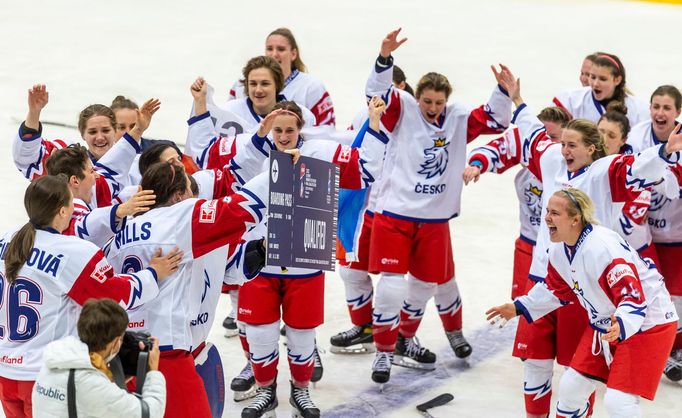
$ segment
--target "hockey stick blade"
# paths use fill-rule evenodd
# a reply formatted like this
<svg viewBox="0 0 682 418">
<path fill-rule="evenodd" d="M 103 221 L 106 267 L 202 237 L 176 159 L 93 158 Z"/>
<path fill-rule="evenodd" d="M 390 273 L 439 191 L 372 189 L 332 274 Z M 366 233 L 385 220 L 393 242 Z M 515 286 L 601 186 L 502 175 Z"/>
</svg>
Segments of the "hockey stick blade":
<svg viewBox="0 0 682 418">
<path fill-rule="evenodd" d="M 453 395 L 449 393 L 444 393 L 432 399 L 416 406 L 417 410 L 421 412 L 425 412 L 429 409 L 447 404 L 454 399 Z"/>
</svg>

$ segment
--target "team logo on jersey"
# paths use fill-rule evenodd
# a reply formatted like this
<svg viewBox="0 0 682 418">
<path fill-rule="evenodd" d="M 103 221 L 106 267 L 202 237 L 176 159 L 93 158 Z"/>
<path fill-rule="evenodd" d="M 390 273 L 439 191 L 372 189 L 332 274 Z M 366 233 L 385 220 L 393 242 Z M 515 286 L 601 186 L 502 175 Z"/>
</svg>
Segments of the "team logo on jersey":
<svg viewBox="0 0 682 418">
<path fill-rule="evenodd" d="M 620 264 L 615 266 L 607 273 L 606 278 L 609 287 L 612 287 L 625 276 L 636 277 L 631 267 L 627 265 Z"/>
<path fill-rule="evenodd" d="M 216 214 L 217 204 L 218 203 L 214 200 L 208 201 L 203 203 L 200 208 L 199 223 L 214 223 Z"/>
<path fill-rule="evenodd" d="M 107 272 L 112 269 L 108 262 L 105 258 L 102 258 L 96 265 L 91 273 L 90 277 L 96 280 L 101 283 L 105 282 L 107 278 Z"/>
<path fill-rule="evenodd" d="M 531 213 L 535 217 L 540 217 L 542 212 L 542 204 L 541 200 L 542 194 L 542 190 L 535 185 L 529 184 L 528 187 L 524 188 L 524 195 L 525 203 Z"/>
<path fill-rule="evenodd" d="M 649 211 L 657 211 L 663 208 L 671 199 L 667 198 L 664 194 L 653 192 L 651 196 Z"/>
<path fill-rule="evenodd" d="M 598 312 L 594 306 L 585 298 L 584 291 L 580 286 L 578 282 L 574 279 L 572 279 L 573 283 L 572 290 L 578 297 L 580 301 L 582 306 L 588 311 L 591 320 L 595 320 L 598 316 Z"/>
<path fill-rule="evenodd" d="M 273 160 L 271 167 L 271 178 L 273 183 L 277 183 L 279 175 L 279 167 L 278 162 L 277 160 Z"/>
<path fill-rule="evenodd" d="M 450 143 L 444 138 L 434 139 L 434 146 L 424 150 L 424 156 L 425 160 L 421 165 L 421 170 L 417 173 L 425 175 L 427 179 L 442 175 L 445 171 L 447 167 L 449 159 L 449 152 L 447 147 Z"/>
</svg>

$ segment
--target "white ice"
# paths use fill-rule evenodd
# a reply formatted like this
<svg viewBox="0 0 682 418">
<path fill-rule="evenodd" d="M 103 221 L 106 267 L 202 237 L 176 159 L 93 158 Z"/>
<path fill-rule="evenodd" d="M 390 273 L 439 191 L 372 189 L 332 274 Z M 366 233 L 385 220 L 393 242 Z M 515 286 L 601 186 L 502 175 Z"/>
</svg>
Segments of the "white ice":
<svg viewBox="0 0 682 418">
<path fill-rule="evenodd" d="M 163 104 L 147 136 L 184 141 L 191 98 L 187 88 L 198 74 L 226 93 L 248 58 L 262 53 L 265 36 L 276 27 L 287 26 L 295 33 L 309 71 L 324 81 L 334 101 L 338 126 L 345 127 L 364 102 L 363 87 L 384 34 L 398 26 L 409 40 L 394 56 L 413 86 L 424 72 L 435 70 L 447 75 L 455 87 L 453 99 L 476 104 L 487 100 L 494 81 L 488 66 L 500 62 L 507 63 L 522 80 L 524 98 L 535 110 L 547 105 L 558 91 L 579 87 L 578 72 L 583 56 L 598 49 L 618 54 L 626 65 L 628 86 L 645 101 L 657 85 L 673 83 L 681 87 L 679 43 L 682 8 L 641 2 L 556 0 L 400 1 L 227 1 L 205 0 L 201 2 L 119 0 L 115 2 L 71 1 L 48 2 L 3 0 L 0 11 L 0 138 L 1 231 L 26 221 L 22 200 L 26 182 L 15 169 L 10 156 L 11 139 L 26 111 L 26 90 L 34 83 L 46 83 L 51 97 L 42 119 L 75 124 L 78 112 L 89 103 L 108 103 L 120 93 L 140 101 L 158 96 Z M 510 286 L 513 244 L 518 233 L 516 200 L 512 183 L 513 171 L 500 176 L 488 175 L 464 190 L 462 215 L 451 222 L 458 281 L 463 296 L 465 333 L 473 343 L 474 357 L 471 368 L 451 354 L 432 303 L 419 332 L 422 343 L 439 354 L 438 371 L 424 374 L 396 368 L 384 395 L 380 395 L 370 379 L 371 355 L 345 356 L 324 353 L 325 377 L 311 393 L 314 400 L 327 416 L 364 416 L 403 417 L 419 416 L 413 406 L 443 392 L 454 393 L 454 401 L 431 412 L 436 417 L 523 417 L 521 362 L 510 356 L 514 323 L 501 332 L 486 325 L 483 312 L 490 306 L 507 301 Z M 327 349 L 330 335 L 349 327 L 342 286 L 337 274 L 329 274 L 326 286 L 326 322 L 318 330 L 318 343 Z M 210 339 L 220 347 L 228 388 L 225 417 L 236 417 L 247 402 L 233 403 L 228 382 L 242 368 L 244 361 L 238 339 L 224 339 L 219 321 L 215 322 Z M 682 388 L 662 378 L 655 402 L 641 401 L 645 417 L 676 417 L 682 412 Z M 288 369 L 283 347 L 280 361 L 278 417 L 289 416 Z M 77 138 L 75 131 L 45 127 L 44 137 Z M 225 317 L 227 300 L 220 303 L 218 319 Z M 599 400 L 594 417 L 607 415 Z"/>
</svg>

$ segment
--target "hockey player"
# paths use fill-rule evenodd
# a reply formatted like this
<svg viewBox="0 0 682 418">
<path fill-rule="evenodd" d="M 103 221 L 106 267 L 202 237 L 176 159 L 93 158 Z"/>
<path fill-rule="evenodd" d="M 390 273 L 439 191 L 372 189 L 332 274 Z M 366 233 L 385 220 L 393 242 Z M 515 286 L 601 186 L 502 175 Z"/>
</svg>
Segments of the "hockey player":
<svg viewBox="0 0 682 418">
<path fill-rule="evenodd" d="M 115 116 L 109 107 L 97 104 L 86 107 L 79 115 L 78 127 L 83 140 L 88 144 L 88 153 L 94 167 L 101 176 L 96 176 L 92 201 L 87 201 L 93 207 L 101 207 L 110 206 L 123 185 L 127 184 L 130 167 L 140 149 L 139 143 L 143 133 L 149 125 L 152 115 L 161 107 L 158 100 L 150 99 L 137 112 L 138 121 L 134 129 L 123 135 L 123 141 L 118 141 L 115 146 Z M 49 95 L 44 85 L 35 85 L 28 93 L 29 110 L 25 122 L 21 125 L 12 145 L 13 158 L 16 166 L 27 179 L 32 180 L 45 174 L 45 162 L 55 150 L 65 148 L 68 144 L 62 140 L 49 141 L 42 138 L 42 125 L 40 121 L 41 110 L 48 104 Z"/>
<path fill-rule="evenodd" d="M 667 166 L 675 163 L 678 157 L 677 153 L 667 157 L 670 152 L 662 148 L 652 149 L 637 156 L 629 155 L 606 155 L 604 143 L 596 126 L 583 118 L 569 122 L 562 135 L 561 144 L 554 144 L 548 139 L 541 123 L 532 114 L 521 98 L 518 80 L 504 78 L 503 82 L 517 108 L 513 118 L 524 138 L 524 147 L 529 149 L 529 169 L 543 184 L 543 209 L 553 192 L 564 186 L 579 187 L 599 201 L 596 217 L 606 226 L 614 228 L 627 240 L 632 240 L 631 245 L 646 253 L 650 248 L 640 235 L 628 235 L 631 230 L 623 225 L 643 222 L 649 202 L 650 186 L 663 178 Z M 551 382 L 554 358 L 562 365 L 569 364 L 582 332 L 581 326 L 587 325 L 574 306 L 569 305 L 532 324 L 520 321 L 512 355 L 524 359 L 526 409 L 529 416 L 543 416 L 548 413 L 551 394 Z M 542 281 L 546 275 L 546 250 L 549 239 L 548 227 L 543 223 L 538 234 L 529 276 L 533 281 Z M 628 206 L 627 218 L 623 217 L 623 208 Z"/>
<path fill-rule="evenodd" d="M 370 188 L 366 206 L 359 214 L 362 220 L 354 254 L 347 254 L 342 244 L 337 245 L 337 259 L 339 263 L 339 275 L 344 283 L 345 295 L 350 318 L 353 325 L 349 330 L 340 332 L 330 338 L 331 353 L 371 353 L 375 351 L 372 333 L 372 319 L 373 305 L 372 301 L 374 290 L 368 270 L 369 247 L 371 238 L 371 230 L 377 196 L 377 192 L 381 187 L 382 177 L 380 174 Z M 399 67 L 394 65 L 393 76 L 393 86 L 414 96 L 413 88 L 407 83 L 405 74 Z M 356 115 L 350 128 L 355 131 L 362 129 L 368 117 L 367 108 Z M 339 228 L 352 227 L 357 228 L 358 219 L 347 219 L 339 218 Z M 395 148 L 395 142 L 390 142 L 387 147 L 387 155 L 391 154 Z M 344 226 L 343 222 L 347 222 L 351 225 Z"/>
<path fill-rule="evenodd" d="M 25 193 L 24 204 L 29 220 L 21 229 L 7 233 L 0 238 L 0 294 L 2 301 L 0 320 L 0 350 L 3 354 L 3 360 L 0 364 L 0 392 L 5 415 L 10 418 L 31 416 L 31 389 L 42 364 L 42 350 L 50 341 L 74 334 L 81 305 L 91 298 L 111 298 L 127 309 L 133 309 L 153 299 L 159 293 L 158 284 L 176 269 L 183 253 L 171 250 L 164 258 L 156 251 L 147 268 L 130 275 L 114 275 L 114 271 L 98 247 L 76 237 L 60 234 L 70 225 L 74 203 L 65 176 L 44 176 L 30 183 Z"/>
<path fill-rule="evenodd" d="M 455 280 L 448 220 L 458 215 L 467 142 L 484 133 L 501 133 L 509 123 L 511 102 L 505 93 L 496 86 L 488 105 L 472 110 L 459 104 L 445 106 L 452 89 L 445 76 L 430 72 L 422 78 L 416 87 L 416 98 L 391 86 L 393 59 L 391 55 L 406 39 L 398 40 L 399 29 L 388 34 L 382 42 L 380 53 L 366 86 L 366 96 L 381 95 L 388 104 L 382 120 L 383 125 L 398 142 L 394 160 L 386 162 L 385 181 L 379 191 L 370 244 L 369 270 L 382 273 L 376 289 L 373 319 L 373 335 L 377 352 L 373 366 L 372 380 L 379 383 L 388 382 L 399 330 L 406 339 L 404 354 L 421 352 L 423 348 L 412 338 L 421 320 L 426 302 L 434 295 L 449 342 L 458 357 L 467 357 L 472 350 L 461 333 L 461 301 Z M 405 281 L 404 275 L 409 272 L 409 281 Z"/>
<path fill-rule="evenodd" d="M 322 82 L 314 76 L 309 75 L 306 71 L 306 67 L 301 58 L 300 49 L 292 32 L 287 28 L 278 28 L 270 33 L 266 39 L 265 46 L 265 55 L 271 57 L 277 61 L 281 67 L 284 83 L 281 92 L 285 100 L 294 101 L 310 110 L 315 117 L 315 125 L 335 125 L 334 107 L 330 96 Z M 245 97 L 248 91 L 245 87 L 245 79 L 236 81 L 229 93 L 229 100 Z"/>
<path fill-rule="evenodd" d="M 615 54 L 600 53 L 594 60 L 590 70 L 590 82 L 589 87 L 583 87 L 579 89 L 561 93 L 553 99 L 554 104 L 564 108 L 576 119 L 586 119 L 596 123 L 600 116 L 605 110 L 608 104 L 613 101 L 618 101 L 624 103 L 628 110 L 627 116 L 632 126 L 648 118 L 646 106 L 643 102 L 627 92 L 625 70 L 623 64 Z"/>
<path fill-rule="evenodd" d="M 217 279 L 222 280 L 228 260 L 233 257 L 245 232 L 262 220 L 265 210 L 263 198 L 267 192 L 267 173 L 244 186 L 241 191 L 223 199 L 209 201 L 193 199 L 187 176 L 181 166 L 161 162 L 153 165 L 143 176 L 141 185 L 144 189 L 155 190 L 156 205 L 148 212 L 128 221 L 109 246 L 107 254 L 116 270 L 124 272 L 138 271 L 147 265 L 155 248 L 177 245 L 185 253 L 179 268 L 160 289 L 159 297 L 139 309 L 130 313 L 131 328 L 148 331 L 159 338 L 162 353 L 159 368 L 166 378 L 168 395 L 167 417 L 212 417 L 203 383 L 197 373 L 191 353 L 195 348 L 190 323 L 199 316 L 202 300 L 206 297 L 207 287 Z"/>
<path fill-rule="evenodd" d="M 660 275 L 653 265 L 643 258 L 615 232 L 598 224 L 595 215 L 595 206 L 586 193 L 574 188 L 555 191 L 547 204 L 545 220 L 550 233 L 549 260 L 546 282 L 537 284 L 528 294 L 509 303 L 487 310 L 488 320 L 495 322 L 501 318 L 508 320 L 520 314 L 531 322 L 568 303 L 580 304 L 587 314 L 591 327 L 585 329 L 568 369 L 561 378 L 557 408 L 557 417 L 583 417 L 591 407 L 588 397 L 596 390 L 595 381 L 605 382 L 607 387 L 603 403 L 611 417 L 640 417 L 639 396 L 653 400 L 670 349 L 673 343 L 678 316 Z M 678 137 L 674 149 L 682 149 L 682 136 Z"/>
<path fill-rule="evenodd" d="M 603 53 L 597 52 L 596 53 L 590 54 L 585 57 L 581 65 L 580 74 L 579 78 L 580 82 L 583 87 L 588 87 L 590 84 L 590 71 L 592 66 L 598 55 L 600 55 Z"/>
<path fill-rule="evenodd" d="M 527 155 L 523 149 L 523 140 L 518 128 L 514 126 L 509 129 L 500 137 L 481 147 L 476 148 L 471 151 L 463 176 L 465 185 L 472 181 L 477 182 L 482 174 L 487 172 L 502 173 L 518 164 L 525 165 L 515 176 L 514 182 L 519 202 L 520 234 L 515 243 L 511 297 L 513 299 L 523 294 L 528 282 L 528 275 L 532 258 L 532 254 L 541 220 L 542 184 L 527 168 Z M 559 142 L 563 130 L 571 118 L 565 109 L 557 107 L 549 107 L 542 110 L 537 116 L 544 126 L 547 132 L 547 136 L 554 142 Z"/>
<path fill-rule="evenodd" d="M 670 293 L 678 313 L 682 311 L 682 265 L 680 261 L 682 254 L 682 200 L 680 200 L 680 191 L 677 187 L 673 187 L 668 191 L 655 189 L 652 194 L 652 202 L 647 220 L 652 236 L 658 259 L 657 267 L 665 279 L 666 287 Z M 657 88 L 652 94 L 650 104 L 650 120 L 641 123 L 633 128 L 628 138 L 628 142 L 636 152 L 664 143 L 675 129 L 676 121 L 682 110 L 682 95 L 676 87 L 669 85 L 664 85 Z M 678 332 L 669 361 L 664 372 L 668 378 L 674 381 L 682 381 L 682 322 L 678 322 Z M 675 171 L 680 182 L 680 166 Z"/>
</svg>

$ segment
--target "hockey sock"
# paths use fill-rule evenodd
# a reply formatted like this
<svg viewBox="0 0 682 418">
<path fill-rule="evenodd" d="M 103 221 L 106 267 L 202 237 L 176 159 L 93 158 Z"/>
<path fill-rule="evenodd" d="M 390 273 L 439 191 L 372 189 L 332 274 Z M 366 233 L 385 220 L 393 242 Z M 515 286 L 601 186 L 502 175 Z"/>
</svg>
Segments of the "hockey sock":
<svg viewBox="0 0 682 418">
<path fill-rule="evenodd" d="M 548 416 L 550 410 L 552 390 L 552 381 L 554 360 L 550 359 L 542 360 L 528 359 L 523 362 L 524 370 L 524 396 L 526 413 L 530 415 L 544 416 Z"/>
<path fill-rule="evenodd" d="M 406 338 L 410 338 L 414 337 L 423 317 L 428 300 L 435 294 L 437 285 L 434 283 L 429 283 L 418 279 L 410 274 L 408 274 L 407 289 L 407 293 L 400 314 L 400 334 Z"/>
<path fill-rule="evenodd" d="M 295 387 L 307 387 L 310 381 L 314 366 L 315 333 L 315 329 L 296 329 L 286 325 L 286 331 L 288 359 L 292 381 Z"/>
<path fill-rule="evenodd" d="M 254 376 L 256 381 L 259 386 L 263 387 L 271 385 L 275 381 L 277 374 L 277 368 L 279 357 L 278 345 L 280 336 L 279 327 L 279 321 L 264 325 L 254 325 L 246 324 L 246 334 L 250 351 L 250 355 Z"/>
<path fill-rule="evenodd" d="M 230 313 L 227 315 L 232 318 L 236 318 L 236 311 L 238 304 L 238 300 L 239 288 L 232 290 L 229 291 L 229 295 L 231 303 L 231 306 Z"/>
<path fill-rule="evenodd" d="M 595 384 L 589 379 L 572 368 L 568 368 L 561 378 L 559 392 L 559 399 L 557 405 L 557 417 L 569 417 L 573 418 L 586 417 L 590 408 L 589 400 L 590 395 L 596 390 Z"/>
<path fill-rule="evenodd" d="M 435 301 L 441 321 L 446 332 L 462 329 L 462 303 L 457 283 L 454 277 L 447 282 L 437 286 L 435 297 Z"/>
<path fill-rule="evenodd" d="M 250 359 L 250 354 L 249 343 L 246 334 L 246 324 L 240 321 L 237 321 L 238 333 L 240 342 L 244 353 L 247 359 Z"/>
<path fill-rule="evenodd" d="M 611 388 L 607 388 L 604 397 L 604 405 L 610 417 L 615 418 L 634 418 L 642 416 L 640 407 L 639 406 L 639 397 L 635 395 L 627 393 Z"/>
<path fill-rule="evenodd" d="M 361 326 L 372 322 L 372 304 L 373 288 L 371 279 L 366 271 L 351 269 L 341 265 L 339 269 L 339 274 L 344 283 L 346 300 L 351 320 L 354 325 Z"/>
<path fill-rule="evenodd" d="M 407 283 L 402 274 L 392 273 L 382 273 L 377 285 L 375 300 L 375 305 L 373 315 L 373 331 L 374 341 L 378 351 L 393 352 L 397 339 L 399 328 L 399 319 L 401 307 L 406 293 Z"/>
</svg>

